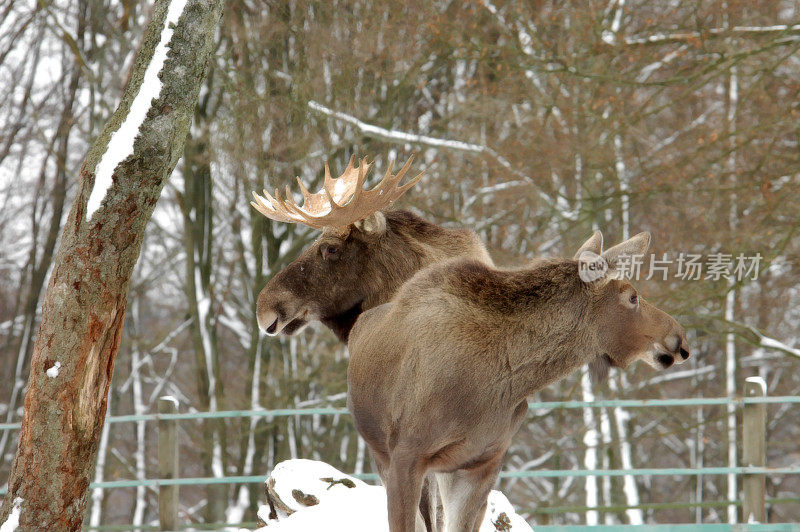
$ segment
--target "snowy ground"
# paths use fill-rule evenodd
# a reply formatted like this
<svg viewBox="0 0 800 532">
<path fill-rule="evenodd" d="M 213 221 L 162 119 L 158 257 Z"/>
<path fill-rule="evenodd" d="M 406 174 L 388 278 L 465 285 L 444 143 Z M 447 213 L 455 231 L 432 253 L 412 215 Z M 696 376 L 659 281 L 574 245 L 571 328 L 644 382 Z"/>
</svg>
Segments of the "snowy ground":
<svg viewBox="0 0 800 532">
<path fill-rule="evenodd" d="M 282 462 L 275 467 L 267 484 L 273 508 L 268 504 L 259 509 L 259 518 L 267 524 L 258 530 L 262 532 L 305 532 L 313 530 L 325 530 L 329 532 L 362 531 L 389 532 L 385 489 L 381 486 L 372 486 L 345 474 L 325 463 L 311 460 L 296 459 Z M 494 532 L 498 530 L 532 532 L 531 528 L 515 511 L 505 496 L 497 491 L 492 491 L 484 520 L 480 532 Z M 278 519 L 270 519 L 271 512 Z"/>
</svg>

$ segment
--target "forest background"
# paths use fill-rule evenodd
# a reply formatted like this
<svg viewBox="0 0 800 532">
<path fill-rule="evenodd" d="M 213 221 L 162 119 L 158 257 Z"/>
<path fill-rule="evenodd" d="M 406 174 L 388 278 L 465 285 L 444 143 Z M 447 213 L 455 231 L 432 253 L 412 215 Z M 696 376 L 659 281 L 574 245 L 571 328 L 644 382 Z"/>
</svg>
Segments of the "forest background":
<svg viewBox="0 0 800 532">
<path fill-rule="evenodd" d="M 316 237 L 313 230 L 266 220 L 249 206 L 250 191 L 291 185 L 295 176 L 318 185 L 325 160 L 340 171 L 352 154 L 376 158 L 376 174 L 415 151 L 427 177 L 398 204 L 438 224 L 475 229 L 500 265 L 518 265 L 533 257 L 569 254 L 598 227 L 611 243 L 643 230 L 652 231 L 655 243 L 637 284 L 647 298 L 677 317 L 688 330 L 694 356 L 681 369 L 659 374 L 644 366 L 613 377 L 596 387 L 579 373 L 542 392 L 537 399 L 737 397 L 747 376 L 763 376 L 770 395 L 796 395 L 800 389 L 800 238 L 800 144 L 800 9 L 795 2 L 616 0 L 481 2 L 295 2 L 231 0 L 227 4 L 183 159 L 159 200 L 132 283 L 128 311 L 110 398 L 110 415 L 153 412 L 159 395 L 174 394 L 185 411 L 344 405 L 346 349 L 320 326 L 288 339 L 263 338 L 257 330 L 253 305 L 264 283 Z M 152 1 L 0 1 L 0 420 L 18 422 L 44 287 L 86 150 L 117 105 L 152 8 Z M 741 440 L 735 408 L 693 408 L 552 410 L 533 412 L 514 443 L 505 466 L 511 470 L 739 465 Z M 507 479 L 498 486 L 532 523 L 635 522 L 725 522 L 734 518 L 740 487 L 731 476 Z M 211 420 L 181 423 L 181 476 L 266 475 L 277 461 L 292 457 L 322 459 L 346 471 L 370 472 L 369 457 L 348 416 Z M 156 478 L 155 431 L 144 422 L 112 425 L 103 435 L 98 479 Z M 182 488 L 181 505 L 186 521 L 252 522 L 262 489 L 245 485 Z M 93 493 L 88 524 L 143 524 L 156 518 L 156 491 L 143 487 Z M 800 416 L 795 405 L 768 406 L 768 465 L 781 466 L 800 463 Z M 767 482 L 770 520 L 800 521 L 798 476 L 774 475 Z M 16 431 L 0 431 L 0 482 L 5 482 L 16 447 Z M 759 257 L 758 271 L 736 272 L 737 258 Z M 696 254 L 703 268 L 697 280 L 681 261 Z M 650 260 L 663 260 L 668 272 L 652 269 Z"/>
</svg>

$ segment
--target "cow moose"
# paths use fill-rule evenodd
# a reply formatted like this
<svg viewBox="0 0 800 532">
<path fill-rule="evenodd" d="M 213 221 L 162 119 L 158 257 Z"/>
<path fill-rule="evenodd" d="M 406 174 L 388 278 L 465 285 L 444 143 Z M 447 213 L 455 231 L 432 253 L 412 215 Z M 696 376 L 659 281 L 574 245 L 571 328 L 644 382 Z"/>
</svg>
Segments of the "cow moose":
<svg viewBox="0 0 800 532">
<path fill-rule="evenodd" d="M 295 260 L 271 278 L 260 292 L 257 301 L 257 318 L 260 328 L 269 335 L 294 334 L 312 321 L 320 321 L 334 332 L 342 342 L 346 342 L 351 328 L 361 312 L 390 300 L 400 286 L 420 269 L 435 262 L 462 255 L 489 266 L 493 263 L 483 244 L 473 232 L 466 229 L 448 229 L 428 222 L 406 210 L 383 211 L 421 179 L 424 171 L 402 186 L 398 186 L 413 162 L 413 155 L 394 176 L 391 163 L 380 183 L 370 190 L 362 188 L 372 164 L 365 157 L 356 168 L 353 156 L 343 173 L 334 179 L 326 162 L 323 189 L 312 195 L 297 177 L 303 197 L 302 207 L 295 204 L 288 186 L 283 198 L 276 189 L 274 197 L 265 190 L 262 197 L 254 192 L 252 205 L 267 218 L 278 221 L 303 224 L 322 231 L 320 237 Z"/>
<path fill-rule="evenodd" d="M 526 416 L 529 398 L 539 390 L 590 363 L 599 374 L 611 367 L 625 368 L 638 359 L 660 370 L 689 358 L 684 330 L 672 317 L 647 302 L 629 282 L 612 276 L 621 256 L 645 253 L 651 236 L 643 232 L 603 252 L 601 232 L 596 232 L 579 250 L 574 259 L 538 259 L 520 269 L 495 269 L 491 264 L 463 258 L 436 263 L 420 271 L 402 286 L 392 301 L 362 313 L 349 335 L 348 404 L 357 429 L 368 444 L 387 492 L 390 532 L 421 531 L 426 524 L 417 509 L 423 483 L 437 482 L 447 531 L 477 531 L 485 512 L 488 493 L 495 482 L 511 440 Z M 588 283 L 580 278 L 578 257 L 589 251 L 602 257 L 608 268 Z"/>
</svg>

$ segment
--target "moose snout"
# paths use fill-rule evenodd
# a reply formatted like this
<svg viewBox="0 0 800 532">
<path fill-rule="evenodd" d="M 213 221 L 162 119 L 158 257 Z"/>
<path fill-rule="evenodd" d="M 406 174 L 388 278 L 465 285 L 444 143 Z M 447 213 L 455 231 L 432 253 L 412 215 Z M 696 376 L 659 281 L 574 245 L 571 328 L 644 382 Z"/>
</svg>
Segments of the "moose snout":
<svg viewBox="0 0 800 532">
<path fill-rule="evenodd" d="M 682 327 L 673 321 L 673 328 L 660 343 L 656 344 L 655 360 L 662 369 L 666 369 L 676 364 L 680 364 L 686 361 L 690 355 L 687 345 L 686 335 Z"/>
<path fill-rule="evenodd" d="M 257 314 L 259 328 L 272 337 L 278 333 L 278 326 L 279 318 L 278 313 L 273 310 L 266 310 Z"/>
<path fill-rule="evenodd" d="M 689 359 L 690 353 L 687 347 L 687 342 L 684 330 L 678 325 L 678 330 L 669 335 L 669 336 L 666 340 L 665 345 L 671 353 L 667 356 L 674 358 L 674 362 L 679 364 Z M 665 367 L 669 367 L 672 363 L 665 365 Z M 659 362 L 663 363 L 659 355 Z"/>
<path fill-rule="evenodd" d="M 292 305 L 286 304 L 292 301 L 284 291 L 272 289 L 269 283 L 261 292 L 257 301 L 256 315 L 259 328 L 268 335 L 273 336 L 278 335 L 291 319 L 293 313 L 288 311 Z"/>
<path fill-rule="evenodd" d="M 269 284 L 261 293 L 257 302 L 256 316 L 259 328 L 266 334 L 270 336 L 276 336 L 280 334 L 291 335 L 302 329 L 310 320 L 310 310 L 307 306 L 299 305 L 297 299 L 291 292 L 272 289 Z"/>
<path fill-rule="evenodd" d="M 682 359 L 685 360 L 689 358 L 690 354 L 688 350 L 684 347 L 682 345 L 679 349 L 679 353 Z"/>
</svg>

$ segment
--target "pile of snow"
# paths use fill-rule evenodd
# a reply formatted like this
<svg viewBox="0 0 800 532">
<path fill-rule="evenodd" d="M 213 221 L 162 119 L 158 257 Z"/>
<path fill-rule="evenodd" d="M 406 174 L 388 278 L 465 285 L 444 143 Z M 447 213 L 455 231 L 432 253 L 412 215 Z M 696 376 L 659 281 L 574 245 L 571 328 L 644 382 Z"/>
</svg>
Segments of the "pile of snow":
<svg viewBox="0 0 800 532">
<path fill-rule="evenodd" d="M 275 467 L 267 482 L 268 503 L 260 508 L 258 513 L 260 520 L 266 524 L 258 532 L 305 532 L 315 530 L 324 530 L 329 532 L 362 531 L 389 532 L 385 489 L 381 486 L 373 486 L 343 473 L 323 462 L 300 459 L 283 461 Z M 492 491 L 480 532 L 495 532 L 499 530 L 508 530 L 516 532 L 533 532 L 530 526 L 516 513 L 506 497 L 498 491 Z"/>
</svg>

